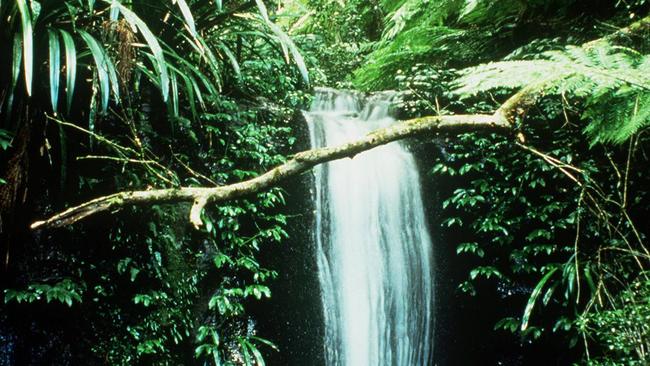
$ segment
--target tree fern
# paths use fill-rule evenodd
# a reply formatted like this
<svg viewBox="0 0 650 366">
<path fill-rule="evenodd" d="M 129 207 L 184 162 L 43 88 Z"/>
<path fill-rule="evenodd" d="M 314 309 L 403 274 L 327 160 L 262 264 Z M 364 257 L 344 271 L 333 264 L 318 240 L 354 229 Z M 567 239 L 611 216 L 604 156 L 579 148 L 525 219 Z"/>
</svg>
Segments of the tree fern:
<svg viewBox="0 0 650 366">
<path fill-rule="evenodd" d="M 499 37 L 509 34 L 524 14 L 544 14 L 552 10 L 556 14 L 570 6 L 575 1 L 545 0 L 443 0 L 437 1 L 415 0 L 386 0 L 381 2 L 387 11 L 382 39 L 375 45 L 375 50 L 367 56 L 367 62 L 355 73 L 354 82 L 357 87 L 364 89 L 376 89 L 389 88 L 394 85 L 394 77 L 397 70 L 410 68 L 414 63 L 425 62 L 445 67 L 451 64 L 456 68 L 465 60 L 482 57 L 501 42 Z M 503 31 L 498 37 L 494 37 L 498 30 Z"/>
<path fill-rule="evenodd" d="M 579 47 L 568 47 L 561 51 L 551 51 L 543 53 L 539 59 L 495 62 L 463 70 L 462 75 L 456 82 L 455 94 L 466 97 L 497 88 L 518 88 L 537 83 L 545 83 L 549 88 L 544 92 L 570 95 L 583 98 L 586 107 L 582 117 L 589 123 L 584 130 L 594 142 L 621 143 L 647 125 L 650 112 L 650 76 L 647 71 L 650 65 L 650 56 L 641 54 L 634 50 L 604 43 Z"/>
<path fill-rule="evenodd" d="M 466 31 L 445 27 L 436 27 L 420 26 L 401 32 L 395 40 L 371 53 L 367 62 L 354 73 L 354 84 L 361 89 L 372 90 L 390 88 L 394 76 L 401 70 L 409 69 L 413 64 L 426 60 L 430 62 L 434 60 L 443 65 L 447 59 L 464 57 L 459 53 L 468 52 L 474 55 L 482 49 L 479 43 L 472 43 L 475 47 L 470 46 L 460 49 L 456 48 L 451 49 L 445 45 L 449 42 L 460 41 L 462 37 L 466 35 Z"/>
<path fill-rule="evenodd" d="M 622 90 L 617 93 L 606 94 L 594 100 L 587 108 L 583 116 L 589 123 L 585 128 L 585 132 L 589 135 L 594 143 L 621 143 L 626 141 L 633 135 L 646 127 L 650 126 L 650 92 L 639 91 L 633 88 L 621 88 Z"/>
</svg>

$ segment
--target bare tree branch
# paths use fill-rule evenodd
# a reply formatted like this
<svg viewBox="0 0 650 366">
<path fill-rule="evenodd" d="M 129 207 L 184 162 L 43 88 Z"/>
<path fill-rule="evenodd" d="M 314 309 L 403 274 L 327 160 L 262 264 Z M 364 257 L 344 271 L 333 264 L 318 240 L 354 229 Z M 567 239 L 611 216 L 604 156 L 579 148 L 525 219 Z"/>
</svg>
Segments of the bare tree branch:
<svg viewBox="0 0 650 366">
<path fill-rule="evenodd" d="M 344 158 L 351 158 L 362 152 L 397 140 L 420 135 L 442 133 L 457 133 L 484 129 L 509 131 L 512 125 L 498 113 L 493 115 L 464 115 L 425 117 L 404 121 L 373 132 L 358 140 L 338 146 L 315 149 L 300 152 L 283 164 L 255 178 L 230 185 L 215 187 L 187 187 L 151 190 L 121 192 L 97 198 L 54 215 L 46 220 L 34 222 L 31 226 L 32 229 L 47 227 L 60 227 L 72 224 L 91 215 L 107 211 L 115 211 L 130 205 L 182 202 L 192 202 L 190 221 L 198 228 L 201 224 L 200 213 L 207 203 L 219 203 L 264 190 L 277 184 L 287 178 L 304 172 L 321 163 Z"/>
</svg>

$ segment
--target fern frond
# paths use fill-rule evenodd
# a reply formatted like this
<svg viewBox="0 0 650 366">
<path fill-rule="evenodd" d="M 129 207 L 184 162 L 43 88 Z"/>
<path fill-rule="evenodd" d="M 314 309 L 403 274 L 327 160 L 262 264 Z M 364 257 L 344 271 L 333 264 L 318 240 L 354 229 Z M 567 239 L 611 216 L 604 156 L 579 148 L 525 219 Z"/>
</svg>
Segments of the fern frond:
<svg viewBox="0 0 650 366">
<path fill-rule="evenodd" d="M 558 65 L 557 63 L 549 60 L 520 60 L 512 61 L 494 62 L 463 70 L 460 78 L 455 81 L 456 89 L 452 92 L 461 97 L 469 97 L 490 90 L 500 88 L 510 88 L 508 89 L 520 88 L 531 84 L 535 84 L 547 79 L 552 75 L 555 78 L 566 78 L 571 71 Z"/>
<path fill-rule="evenodd" d="M 582 117 L 590 122 L 585 128 L 585 133 L 590 137 L 592 144 L 601 143 L 608 143 L 619 144 L 626 141 L 635 134 L 650 126 L 650 93 L 639 93 L 629 89 L 627 93 L 617 93 L 617 95 L 604 95 L 589 105 Z"/>
<path fill-rule="evenodd" d="M 384 47 L 377 49 L 368 56 L 369 61 L 354 73 L 354 83 L 357 88 L 368 90 L 377 90 L 390 88 L 394 76 L 402 69 L 409 68 L 413 64 L 425 60 L 444 60 L 449 59 L 451 50 L 445 44 L 464 35 L 465 31 L 443 27 L 427 27 L 413 28 L 402 32 L 391 42 Z M 478 52 L 481 48 L 477 46 L 464 49 L 470 52 Z M 460 52 L 456 48 L 454 52 Z"/>
<path fill-rule="evenodd" d="M 499 1 L 487 0 L 466 0 L 461 13 L 459 15 L 459 21 L 470 24 L 479 24 L 488 21 L 492 23 L 498 23 L 503 19 L 520 14 L 529 6 L 524 2 L 513 0 L 503 0 Z"/>
<path fill-rule="evenodd" d="M 460 78 L 455 81 L 456 88 L 454 93 L 462 97 L 466 97 L 497 88 L 519 88 L 544 81 L 549 87 L 546 93 L 560 93 L 584 98 L 586 108 L 583 116 L 589 123 L 585 130 L 593 142 L 614 143 L 621 143 L 641 129 L 647 126 L 650 113 L 650 76 L 647 71 L 650 65 L 650 58 L 632 49 L 604 44 L 587 47 L 568 47 L 560 51 L 550 51 L 542 54 L 542 59 L 534 60 L 505 61 L 481 65 L 463 70 Z"/>
</svg>

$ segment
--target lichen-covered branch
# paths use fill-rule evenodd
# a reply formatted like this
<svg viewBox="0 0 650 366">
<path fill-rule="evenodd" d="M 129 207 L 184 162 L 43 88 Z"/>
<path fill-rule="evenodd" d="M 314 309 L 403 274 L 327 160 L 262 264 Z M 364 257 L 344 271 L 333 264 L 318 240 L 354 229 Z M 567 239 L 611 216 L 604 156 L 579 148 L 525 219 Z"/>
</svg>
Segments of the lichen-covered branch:
<svg viewBox="0 0 650 366">
<path fill-rule="evenodd" d="M 278 184 L 287 178 L 304 172 L 321 163 L 344 158 L 351 158 L 364 151 L 395 141 L 414 136 L 441 133 L 457 133 L 484 129 L 508 131 L 512 125 L 498 113 L 493 115 L 464 115 L 425 117 L 400 122 L 388 127 L 373 132 L 358 140 L 341 145 L 304 151 L 297 154 L 286 162 L 255 178 L 229 185 L 216 187 L 185 187 L 153 190 L 121 192 L 97 198 L 77 206 L 72 207 L 45 220 L 35 222 L 31 225 L 32 229 L 47 227 L 60 227 L 72 224 L 94 214 L 109 211 L 115 211 L 127 206 L 142 204 L 154 204 L 180 202 L 191 202 L 190 220 L 197 228 L 202 224 L 200 216 L 202 210 L 207 204 L 223 202 L 261 191 Z"/>
</svg>

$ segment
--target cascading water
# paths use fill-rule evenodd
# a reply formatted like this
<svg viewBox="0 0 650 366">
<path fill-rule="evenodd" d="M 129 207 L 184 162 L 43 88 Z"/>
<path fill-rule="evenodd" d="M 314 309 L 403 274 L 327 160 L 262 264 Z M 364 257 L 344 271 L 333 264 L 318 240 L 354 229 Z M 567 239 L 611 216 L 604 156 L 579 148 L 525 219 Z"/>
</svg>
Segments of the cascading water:
<svg viewBox="0 0 650 366">
<path fill-rule="evenodd" d="M 325 324 L 325 358 L 327 366 L 406 366 L 429 365 L 432 354 L 433 290 L 431 242 L 425 219 L 417 169 L 412 155 L 398 141 L 360 154 L 354 158 L 331 162 L 315 169 L 314 199 L 316 204 L 315 238 Z M 390 94 L 381 94 L 365 99 L 356 94 L 328 89 L 319 89 L 310 111 L 305 113 L 309 127 L 312 147 L 335 146 L 359 138 L 373 130 L 387 126 L 395 121 L 388 114 Z"/>
</svg>

